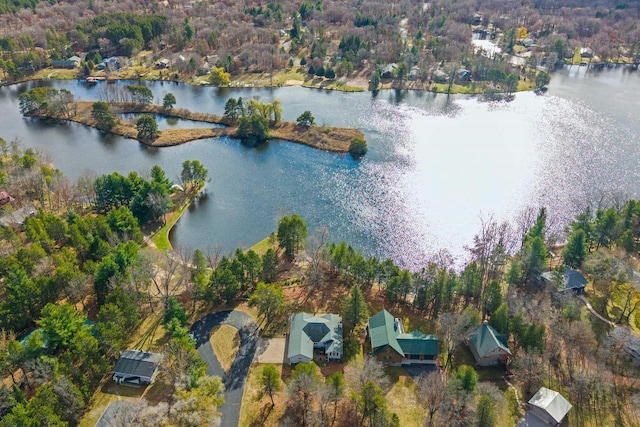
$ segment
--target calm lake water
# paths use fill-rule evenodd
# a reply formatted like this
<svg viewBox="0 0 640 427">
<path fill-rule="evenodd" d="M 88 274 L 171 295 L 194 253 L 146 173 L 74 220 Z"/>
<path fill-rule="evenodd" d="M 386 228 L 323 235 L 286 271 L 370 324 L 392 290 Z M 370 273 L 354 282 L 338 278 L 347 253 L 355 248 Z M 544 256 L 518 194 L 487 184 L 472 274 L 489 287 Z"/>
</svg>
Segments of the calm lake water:
<svg viewBox="0 0 640 427">
<path fill-rule="evenodd" d="M 183 160 L 198 159 L 208 168 L 212 179 L 203 198 L 176 224 L 173 245 L 192 248 L 232 250 L 251 245 L 274 232 L 281 217 L 295 212 L 306 219 L 311 234 L 320 227 L 327 227 L 332 240 L 345 240 L 369 255 L 389 257 L 406 267 L 419 268 L 432 253 L 445 248 L 461 261 L 482 218 L 512 219 L 527 206 L 547 206 L 554 226 L 559 228 L 581 208 L 604 197 L 639 197 L 640 155 L 640 74 L 617 69 L 587 74 L 585 67 L 572 67 L 554 75 L 548 92 L 543 96 L 522 92 L 510 103 L 487 103 L 473 97 L 436 95 L 431 93 L 384 91 L 373 97 L 371 93 L 350 94 L 297 88 L 257 89 L 219 89 L 168 83 L 149 83 L 158 103 L 168 91 L 177 97 L 177 107 L 220 114 L 229 96 L 256 97 L 263 101 L 281 99 L 284 119 L 293 120 L 304 110 L 311 110 L 319 124 L 361 128 L 366 136 L 370 149 L 363 161 L 278 140 L 260 148 L 248 148 L 229 138 L 202 140 L 176 147 L 153 149 L 131 140 L 103 134 L 77 124 L 48 124 L 19 116 L 17 96 L 31 85 L 0 88 L 0 135 L 8 140 L 18 137 L 24 145 L 46 150 L 57 167 L 73 180 L 88 169 L 96 173 L 144 171 L 158 164 L 177 180 Z M 79 99 L 98 100 L 110 85 L 87 87 L 78 81 L 55 81 L 50 85 L 71 90 Z"/>
</svg>

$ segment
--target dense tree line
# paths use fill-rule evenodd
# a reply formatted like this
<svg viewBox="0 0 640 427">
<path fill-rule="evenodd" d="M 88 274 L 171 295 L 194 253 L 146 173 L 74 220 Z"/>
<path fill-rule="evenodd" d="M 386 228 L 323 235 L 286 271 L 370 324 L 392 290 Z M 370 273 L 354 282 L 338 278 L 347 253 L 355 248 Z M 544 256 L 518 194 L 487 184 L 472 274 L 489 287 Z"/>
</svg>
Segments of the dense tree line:
<svg viewBox="0 0 640 427">
<path fill-rule="evenodd" d="M 54 186 L 44 187 L 42 201 L 20 192 L 26 174 L 44 180 L 52 177 L 38 154 L 28 149 L 23 154 L 16 142 L 10 146 L 0 139 L 3 152 L 0 171 L 3 183 L 14 195 L 20 195 L 22 203 L 32 203 L 41 206 L 34 215 L 28 216 L 20 228 L 0 227 L 0 373 L 11 382 L 10 386 L 0 385 L 0 426 L 33 425 L 65 426 L 78 424 L 88 406 L 97 387 L 120 352 L 129 346 L 132 334 L 140 325 L 140 320 L 156 310 L 156 303 L 161 302 L 165 311 L 164 319 L 168 333 L 162 377 L 168 383 L 167 394 L 161 403 L 153 406 L 143 399 L 135 408 L 124 407 L 112 422 L 121 425 L 142 416 L 145 420 L 167 420 L 178 425 L 187 422 L 215 424 L 224 388 L 219 378 L 206 376 L 204 364 L 186 330 L 186 312 L 173 294 L 174 275 L 179 264 L 170 254 L 155 260 L 140 251 L 143 240 L 138 220 L 124 201 L 129 201 L 134 210 L 143 187 L 153 185 L 168 189 L 171 184 L 159 167 L 152 169 L 149 182 L 134 175 L 126 177 L 112 175 L 93 180 L 88 177 L 81 178 L 75 191 L 82 192 L 81 203 L 65 205 L 44 202 L 53 198 Z M 114 204 L 95 213 L 88 209 L 90 202 L 108 200 L 109 187 L 101 186 L 100 181 L 118 183 Z M 192 180 L 206 179 L 206 171 L 199 163 L 187 165 L 189 172 L 200 171 Z M 184 275 L 192 275 L 194 283 L 202 273 L 185 267 Z M 31 332 L 19 342 L 15 337 L 27 331 Z M 89 321 L 85 311 L 94 313 Z"/>
<path fill-rule="evenodd" d="M 240 97 L 238 98 L 229 98 L 225 104 L 224 116 L 226 120 L 233 124 L 237 124 L 237 131 L 236 136 L 244 141 L 265 142 L 269 137 L 269 128 L 278 124 L 281 120 L 282 110 L 281 102 L 277 99 L 269 103 L 264 103 L 256 99 L 251 99 L 247 101 Z"/>
<path fill-rule="evenodd" d="M 129 207 L 134 216 L 142 225 L 160 219 L 172 206 L 170 192 L 172 183 L 166 177 L 165 173 L 159 166 L 154 166 L 151 171 L 151 179 L 147 180 L 141 177 L 135 172 L 131 172 L 127 177 L 116 172 L 96 178 L 94 184 L 95 196 L 94 207 L 97 212 L 105 213 L 121 206 Z"/>
</svg>

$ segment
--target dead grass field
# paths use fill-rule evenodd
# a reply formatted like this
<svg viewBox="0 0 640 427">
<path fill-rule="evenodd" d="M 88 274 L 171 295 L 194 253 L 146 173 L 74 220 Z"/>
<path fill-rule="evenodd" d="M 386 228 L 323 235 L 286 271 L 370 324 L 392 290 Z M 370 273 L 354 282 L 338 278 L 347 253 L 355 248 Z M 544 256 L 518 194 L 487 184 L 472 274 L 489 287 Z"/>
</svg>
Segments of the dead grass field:
<svg viewBox="0 0 640 427">
<path fill-rule="evenodd" d="M 269 364 L 254 364 L 250 368 L 245 385 L 239 424 L 241 427 L 274 426 L 278 425 L 278 421 L 283 415 L 285 410 L 286 398 L 284 392 L 278 393 L 274 398 L 275 406 L 272 407 L 269 396 L 260 396 L 260 376 L 264 368 Z M 282 364 L 275 364 L 274 366 L 282 373 Z M 284 391 L 284 382 L 282 385 Z"/>
<path fill-rule="evenodd" d="M 225 372 L 228 372 L 236 356 L 240 343 L 240 339 L 238 331 L 235 327 L 228 325 L 218 325 L 211 330 L 210 343 L 218 360 Z"/>
</svg>

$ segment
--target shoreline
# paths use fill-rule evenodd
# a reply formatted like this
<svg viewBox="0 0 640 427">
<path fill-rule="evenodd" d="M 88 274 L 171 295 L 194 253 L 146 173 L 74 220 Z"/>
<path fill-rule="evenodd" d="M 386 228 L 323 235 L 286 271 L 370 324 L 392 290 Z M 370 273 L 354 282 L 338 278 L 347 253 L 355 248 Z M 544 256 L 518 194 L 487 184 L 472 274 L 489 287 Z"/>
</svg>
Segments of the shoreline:
<svg viewBox="0 0 640 427">
<path fill-rule="evenodd" d="M 412 91 L 428 93 L 451 95 L 481 95 L 490 91 L 490 89 L 468 84 L 463 85 L 454 83 L 450 92 L 447 91 L 448 83 L 438 83 L 433 80 L 430 84 L 421 80 L 405 80 L 398 85 L 397 81 L 383 79 L 379 88 L 373 91 L 368 88 L 368 84 L 363 84 L 363 78 L 320 80 L 316 78 L 302 80 L 288 79 L 280 83 L 272 83 L 266 75 L 260 74 L 256 75 L 251 83 L 247 83 L 239 77 L 226 86 L 214 86 L 203 80 L 199 80 L 192 77 L 185 79 L 166 79 L 149 76 L 153 71 L 146 74 L 133 75 L 122 72 L 116 76 L 93 75 L 84 77 L 70 76 L 64 72 L 68 70 L 46 68 L 32 76 L 10 83 L 1 83 L 0 87 L 38 81 L 57 80 L 76 80 L 82 82 L 89 78 L 99 78 L 98 84 L 122 81 L 180 83 L 195 87 L 206 87 L 224 89 L 246 89 L 263 88 L 272 89 L 284 87 L 300 87 L 325 91 L 334 91 L 348 93 L 368 92 L 375 93 L 388 90 Z M 521 92 L 530 92 L 537 89 L 531 85 L 525 87 L 518 87 L 514 93 Z M 506 95 L 509 92 L 497 92 Z"/>
<path fill-rule="evenodd" d="M 204 189 L 205 185 L 198 185 L 197 189 L 189 189 L 186 195 L 186 199 L 181 205 L 171 212 L 167 214 L 168 216 L 164 225 L 155 231 L 146 236 L 144 239 L 148 246 L 153 246 L 156 250 L 167 251 L 173 250 L 170 237 L 171 232 L 182 216 Z"/>
<path fill-rule="evenodd" d="M 38 111 L 28 114 L 27 117 L 40 118 L 75 122 L 109 133 L 136 140 L 150 147 L 165 147 L 174 146 L 201 139 L 227 137 L 236 139 L 237 125 L 229 123 L 227 119 L 222 116 L 204 113 L 197 113 L 189 110 L 168 108 L 158 105 L 151 105 L 118 103 L 114 104 L 121 114 L 134 113 L 141 113 L 154 114 L 188 120 L 224 125 L 226 127 L 204 128 L 187 128 L 162 130 L 156 139 L 149 141 L 142 140 L 137 137 L 137 130 L 134 124 L 118 119 L 115 126 L 109 130 L 100 129 L 91 115 L 92 101 L 75 101 L 78 109 L 74 115 L 67 117 L 55 115 L 47 111 Z M 315 148 L 338 153 L 347 153 L 352 139 L 357 138 L 364 138 L 364 133 L 358 129 L 352 128 L 341 128 L 326 126 L 313 126 L 305 128 L 293 122 L 281 121 L 269 129 L 270 139 L 277 139 L 309 146 Z"/>
</svg>

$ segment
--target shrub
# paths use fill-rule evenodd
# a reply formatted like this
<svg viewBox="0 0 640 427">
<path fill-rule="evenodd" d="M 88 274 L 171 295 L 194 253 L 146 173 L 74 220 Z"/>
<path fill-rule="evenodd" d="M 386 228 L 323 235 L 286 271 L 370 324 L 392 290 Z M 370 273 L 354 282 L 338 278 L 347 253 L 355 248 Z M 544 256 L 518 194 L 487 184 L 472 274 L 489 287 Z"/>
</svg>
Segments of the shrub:
<svg viewBox="0 0 640 427">
<path fill-rule="evenodd" d="M 365 155 L 368 150 L 366 141 L 363 138 L 357 137 L 352 139 L 349 149 L 349 153 L 354 159 L 358 159 Z"/>
</svg>

